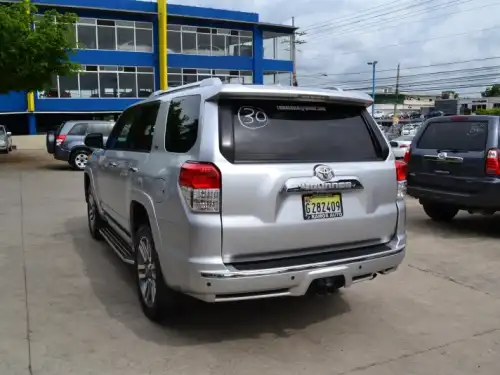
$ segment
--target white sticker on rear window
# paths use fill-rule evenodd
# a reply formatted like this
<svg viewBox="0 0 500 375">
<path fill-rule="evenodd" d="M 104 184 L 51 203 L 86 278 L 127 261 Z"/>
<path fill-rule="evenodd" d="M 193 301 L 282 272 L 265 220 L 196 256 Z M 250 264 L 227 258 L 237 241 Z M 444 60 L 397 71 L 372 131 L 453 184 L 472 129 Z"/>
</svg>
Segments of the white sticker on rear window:
<svg viewBox="0 0 500 375">
<path fill-rule="evenodd" d="M 281 111 L 298 111 L 305 112 L 312 111 L 316 112 L 320 111 L 322 112 L 326 112 L 326 108 L 325 107 L 313 106 L 298 106 L 282 105 L 278 105 L 276 108 Z"/>
<path fill-rule="evenodd" d="M 268 125 L 268 117 L 266 113 L 262 109 L 254 107 L 247 106 L 239 107 L 238 114 L 238 119 L 241 125 L 246 128 L 253 130 L 262 128 Z"/>
<path fill-rule="evenodd" d="M 485 124 L 481 123 L 476 123 L 478 124 L 472 124 L 467 133 L 468 136 L 474 136 L 485 132 Z"/>
</svg>

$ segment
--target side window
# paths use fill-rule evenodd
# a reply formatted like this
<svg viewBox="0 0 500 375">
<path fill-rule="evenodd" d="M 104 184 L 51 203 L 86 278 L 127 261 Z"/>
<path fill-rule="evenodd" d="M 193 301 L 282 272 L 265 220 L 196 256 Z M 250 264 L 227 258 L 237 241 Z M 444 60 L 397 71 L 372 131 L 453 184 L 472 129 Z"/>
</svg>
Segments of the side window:
<svg viewBox="0 0 500 375">
<path fill-rule="evenodd" d="M 108 139 L 106 146 L 107 149 L 122 149 L 122 150 L 127 148 L 127 140 L 130 130 L 132 124 L 135 116 L 136 107 L 131 107 L 123 112 L 116 123 Z"/>
<path fill-rule="evenodd" d="M 132 151 L 143 152 L 150 152 L 152 145 L 155 124 L 160 106 L 160 102 L 153 102 L 140 105 L 136 107 L 137 111 L 134 117 L 134 119 L 128 138 L 128 149 Z"/>
<path fill-rule="evenodd" d="M 197 139 L 199 118 L 200 114 L 201 96 L 197 95 L 191 95 L 193 96 L 178 97 L 172 100 L 169 108 L 167 122 L 167 128 L 165 138 L 165 147 L 168 152 L 184 153 L 190 150 L 194 145 Z"/>
<path fill-rule="evenodd" d="M 92 123 L 90 132 L 93 133 L 99 133 L 104 135 L 102 136 L 109 136 L 110 133 L 112 128 L 113 123 Z"/>
<path fill-rule="evenodd" d="M 79 136 L 83 136 L 87 134 L 88 123 L 78 123 L 74 125 L 69 132 L 68 135 Z"/>
</svg>

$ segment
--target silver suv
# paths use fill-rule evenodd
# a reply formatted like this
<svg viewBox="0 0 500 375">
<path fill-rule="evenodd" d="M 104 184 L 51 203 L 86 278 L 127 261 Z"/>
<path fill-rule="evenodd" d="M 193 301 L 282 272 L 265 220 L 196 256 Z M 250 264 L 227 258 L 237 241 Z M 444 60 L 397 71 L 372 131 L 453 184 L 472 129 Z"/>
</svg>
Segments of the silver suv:
<svg viewBox="0 0 500 375">
<path fill-rule="evenodd" d="M 404 258 L 406 241 L 404 199 L 406 184 L 405 164 L 394 159 L 387 142 L 366 109 L 373 101 L 364 93 L 271 86 L 223 84 L 216 77 L 159 93 L 123 111 L 105 145 L 101 134 L 89 134 L 85 141 L 87 146 L 96 149 L 90 158 L 85 173 L 85 195 L 88 206 L 88 221 L 91 234 L 96 239 L 104 238 L 124 262 L 134 265 L 140 301 L 146 316 L 155 321 L 176 310 L 178 296 L 183 293 L 208 302 L 218 302 L 289 296 L 302 296 L 308 292 L 327 293 L 395 270 Z"/>
</svg>

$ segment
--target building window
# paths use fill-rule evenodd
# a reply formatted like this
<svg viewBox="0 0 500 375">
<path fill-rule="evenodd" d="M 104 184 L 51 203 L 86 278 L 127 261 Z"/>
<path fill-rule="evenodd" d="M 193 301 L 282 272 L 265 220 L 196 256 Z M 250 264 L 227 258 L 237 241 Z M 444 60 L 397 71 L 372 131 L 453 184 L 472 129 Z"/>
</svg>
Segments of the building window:
<svg viewBox="0 0 500 375">
<path fill-rule="evenodd" d="M 82 70 L 78 74 L 71 76 L 54 76 L 51 84 L 51 88 L 39 93 L 39 99 L 52 98 L 137 98 L 148 97 L 155 89 L 154 69 L 150 67 L 103 66 L 88 65 L 82 66 Z"/>
<path fill-rule="evenodd" d="M 76 40 L 79 49 L 117 50 L 122 51 L 147 52 L 153 52 L 153 25 L 149 22 L 143 22 L 101 19 L 87 18 L 79 18 L 75 26 L 76 28 Z"/>
<path fill-rule="evenodd" d="M 265 31 L 263 35 L 264 59 L 285 60 L 292 60 L 291 51 L 291 35 L 289 34 L 270 32 Z"/>
<path fill-rule="evenodd" d="M 199 27 L 170 24 L 168 26 L 168 53 L 175 53 L 212 56 L 242 56 L 253 57 L 253 35 L 251 31 L 235 30 L 204 27 Z"/>
<path fill-rule="evenodd" d="M 292 84 L 292 74 L 293 73 L 289 72 L 264 71 L 264 84 L 270 84 L 268 85 L 278 84 L 284 86 L 291 86 Z"/>
<path fill-rule="evenodd" d="M 252 71 L 228 70 L 200 69 L 182 68 L 168 68 L 168 83 L 169 87 L 174 87 L 189 83 L 193 83 L 211 77 L 218 77 L 225 83 L 230 83 L 253 84 L 253 75 Z"/>
</svg>

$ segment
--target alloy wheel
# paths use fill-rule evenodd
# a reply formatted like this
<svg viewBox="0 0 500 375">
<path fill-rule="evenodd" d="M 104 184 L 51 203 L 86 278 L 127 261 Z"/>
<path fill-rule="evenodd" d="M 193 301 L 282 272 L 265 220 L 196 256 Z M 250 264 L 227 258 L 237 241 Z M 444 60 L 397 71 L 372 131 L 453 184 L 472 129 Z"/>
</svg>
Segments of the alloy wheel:
<svg viewBox="0 0 500 375">
<path fill-rule="evenodd" d="M 75 165 L 80 169 L 84 169 L 86 165 L 88 160 L 88 155 L 86 154 L 80 153 L 76 155 L 75 160 Z"/>
<path fill-rule="evenodd" d="M 149 307 L 154 307 L 156 300 L 156 296 L 157 286 L 156 282 L 157 278 L 156 267 L 152 253 L 152 248 L 150 240 L 146 237 L 141 237 L 138 246 L 137 268 L 139 287 L 144 303 Z"/>
</svg>

